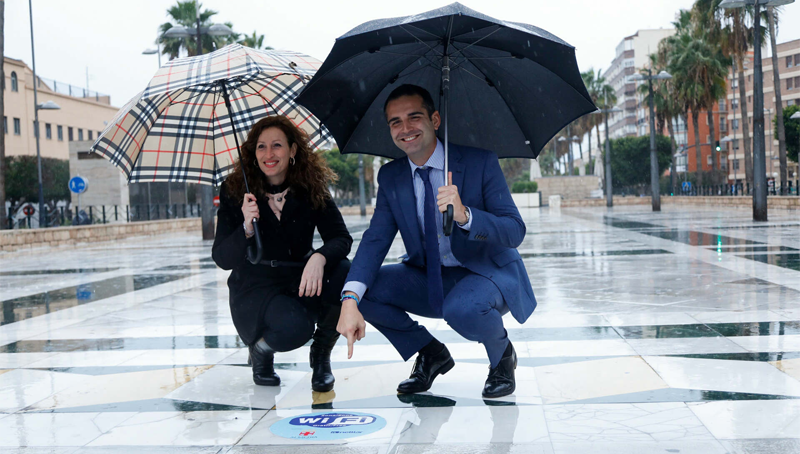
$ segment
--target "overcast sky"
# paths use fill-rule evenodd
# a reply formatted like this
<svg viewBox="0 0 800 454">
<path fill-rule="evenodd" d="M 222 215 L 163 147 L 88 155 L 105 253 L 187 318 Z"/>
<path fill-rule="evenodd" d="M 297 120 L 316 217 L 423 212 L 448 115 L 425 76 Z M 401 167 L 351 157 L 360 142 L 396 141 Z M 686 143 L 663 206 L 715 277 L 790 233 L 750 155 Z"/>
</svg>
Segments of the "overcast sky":
<svg viewBox="0 0 800 454">
<path fill-rule="evenodd" d="M 101 0 L 33 0 L 37 72 L 41 76 L 83 87 L 87 84 L 86 74 L 88 69 L 90 89 L 111 95 L 112 105 L 120 106 L 145 87 L 157 68 L 156 55 L 141 55 L 142 50 L 153 48 L 159 25 L 167 20 L 166 10 L 175 0 L 140 0 L 133 2 Z M 678 9 L 691 7 L 691 0 L 464 0 L 462 4 L 496 18 L 532 24 L 555 34 L 575 47 L 580 68 L 607 68 L 614 56 L 615 46 L 625 37 L 645 28 L 669 28 Z M 291 49 L 324 60 L 336 38 L 362 22 L 378 18 L 402 16 L 423 12 L 448 4 L 449 0 L 387 2 L 372 0 L 313 0 L 291 1 L 243 0 L 204 0 L 203 7 L 218 11 L 215 22 L 232 22 L 236 31 L 249 34 L 255 31 L 265 36 L 265 44 L 280 49 Z M 5 55 L 31 63 L 30 20 L 27 0 L 5 1 Z M 800 2 L 783 7 L 778 43 L 800 38 Z"/>
</svg>

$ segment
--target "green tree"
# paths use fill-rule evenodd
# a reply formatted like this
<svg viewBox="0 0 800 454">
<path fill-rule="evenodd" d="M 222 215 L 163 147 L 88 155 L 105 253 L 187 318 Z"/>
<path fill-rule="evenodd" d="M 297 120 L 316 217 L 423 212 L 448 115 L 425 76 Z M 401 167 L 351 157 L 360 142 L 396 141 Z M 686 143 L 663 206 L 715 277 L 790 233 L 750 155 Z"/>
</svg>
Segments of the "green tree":
<svg viewBox="0 0 800 454">
<path fill-rule="evenodd" d="M 650 180 L 650 140 L 648 136 L 640 137 L 627 137 L 611 140 L 611 164 L 614 184 L 614 188 L 626 188 L 630 191 L 645 192 L 649 188 Z M 663 174 L 669 166 L 671 158 L 671 147 L 669 139 L 662 135 L 656 135 L 656 148 L 659 171 L 659 175 Z M 603 160 L 605 157 L 605 151 L 603 151 Z"/>
<path fill-rule="evenodd" d="M 358 186 L 359 182 L 358 175 L 358 154 L 349 154 L 343 155 L 337 148 L 332 150 L 322 151 L 323 156 L 331 170 L 338 175 L 339 179 L 333 186 L 335 192 L 335 196 L 341 198 L 353 198 L 358 197 Z M 364 155 L 365 192 L 367 195 L 372 193 L 373 169 L 372 171 L 374 156 Z"/>
<path fill-rule="evenodd" d="M 263 47 L 264 35 L 258 35 L 256 31 L 253 31 L 252 35 L 247 35 L 242 39 L 237 42 L 244 46 L 256 49 L 271 50 L 274 48 L 267 46 Z"/>
<path fill-rule="evenodd" d="M 5 189 L 8 199 L 15 202 L 24 201 L 38 201 L 38 173 L 37 160 L 35 156 L 14 156 L 5 158 L 5 166 L 7 170 L 5 184 Z M 68 160 L 50 158 L 42 158 L 42 180 L 45 201 L 70 200 L 68 182 L 70 177 Z"/>
<path fill-rule="evenodd" d="M 186 1 L 179 1 L 167 10 L 170 21 L 163 24 L 159 27 L 160 35 L 157 41 L 162 47 L 162 54 L 167 56 L 171 59 L 177 58 L 182 50 L 190 56 L 198 55 L 196 38 L 169 38 L 162 35 L 177 24 L 196 31 L 197 10 L 200 9 L 200 21 L 201 27 L 207 27 L 213 25 L 211 18 L 219 12 L 202 8 L 202 4 L 195 0 Z M 227 36 L 212 36 L 205 34 L 201 36 L 202 52 L 204 54 L 229 44 L 235 43 L 239 38 L 238 33 Z M 233 27 L 231 23 L 225 22 L 228 27 Z"/>
<path fill-rule="evenodd" d="M 800 105 L 794 104 L 783 109 L 783 116 L 785 132 L 786 142 L 787 158 L 796 163 L 798 162 L 798 153 L 800 150 L 800 120 L 796 119 L 794 120 L 790 118 L 795 112 L 800 112 Z M 773 121 L 773 126 L 777 134 L 777 117 Z"/>
</svg>

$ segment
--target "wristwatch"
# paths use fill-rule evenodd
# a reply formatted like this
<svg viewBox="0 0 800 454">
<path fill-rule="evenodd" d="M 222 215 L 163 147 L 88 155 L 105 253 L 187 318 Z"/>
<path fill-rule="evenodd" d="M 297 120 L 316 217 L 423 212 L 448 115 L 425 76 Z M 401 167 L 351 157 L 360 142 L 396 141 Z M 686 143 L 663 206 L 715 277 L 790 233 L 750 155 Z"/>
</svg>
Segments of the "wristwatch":
<svg viewBox="0 0 800 454">
<path fill-rule="evenodd" d="M 462 227 L 468 224 L 470 220 L 470 211 L 468 207 L 465 207 L 465 213 L 466 219 L 464 223 L 458 223 L 458 225 Z"/>
<path fill-rule="evenodd" d="M 255 232 L 253 228 L 252 233 L 249 233 L 248 230 L 247 222 L 246 221 L 243 223 L 243 227 L 245 232 L 245 236 L 248 238 L 252 237 L 253 236 Z M 253 227 L 251 224 L 251 228 Z"/>
</svg>

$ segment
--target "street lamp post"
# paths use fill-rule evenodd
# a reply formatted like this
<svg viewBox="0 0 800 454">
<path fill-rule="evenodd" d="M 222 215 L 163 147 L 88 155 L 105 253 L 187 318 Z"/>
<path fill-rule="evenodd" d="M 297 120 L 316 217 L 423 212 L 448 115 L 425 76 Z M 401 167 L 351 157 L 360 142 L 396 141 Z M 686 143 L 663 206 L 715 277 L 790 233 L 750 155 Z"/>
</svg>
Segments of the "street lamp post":
<svg viewBox="0 0 800 454">
<path fill-rule="evenodd" d="M 653 76 L 651 67 L 647 69 L 648 75 L 636 74 L 631 79 L 637 81 L 647 81 L 649 92 L 649 113 L 650 135 L 650 149 L 651 197 L 652 211 L 656 212 L 661 211 L 660 200 L 660 177 L 658 165 L 655 135 L 655 112 L 654 107 L 653 80 L 667 80 L 672 79 L 671 75 L 665 71 L 661 71 L 658 75 Z"/>
<path fill-rule="evenodd" d="M 800 121 L 800 111 L 796 111 L 792 116 L 791 114 L 790 119 Z M 796 189 L 798 195 L 800 195 L 800 185 L 798 185 Z M 798 149 L 800 149 L 800 139 L 798 142 Z"/>
<path fill-rule="evenodd" d="M 195 2 L 196 16 L 196 29 L 194 30 L 178 25 L 172 27 L 165 32 L 163 36 L 170 38 L 188 38 L 195 37 L 197 45 L 197 50 L 196 55 L 200 55 L 203 53 L 202 46 L 202 35 L 205 34 L 212 36 L 225 36 L 234 33 L 229 27 L 223 24 L 215 24 L 208 27 L 201 27 L 199 3 Z M 214 239 L 214 226 L 212 213 L 213 205 L 214 190 L 213 186 L 200 184 L 201 204 L 201 214 L 202 236 L 204 240 L 210 240 Z M 230 113 L 231 117 L 231 122 L 233 122 L 232 113 Z"/>
<path fill-rule="evenodd" d="M 40 105 L 38 102 L 38 79 L 36 73 L 35 52 L 32 13 L 32 2 L 29 0 L 30 25 L 31 35 L 32 66 L 33 76 L 34 104 L 34 132 L 36 145 L 37 159 L 38 182 L 39 228 L 44 227 L 46 223 L 44 205 L 41 156 L 39 135 L 40 131 L 38 116 L 38 110 L 57 110 L 61 108 L 52 101 L 48 101 Z"/>
<path fill-rule="evenodd" d="M 750 5 L 754 6 L 754 55 L 753 126 L 753 175 L 754 180 L 753 203 L 753 217 L 754 221 L 766 222 L 768 219 L 766 173 L 764 123 L 763 78 L 761 55 L 761 7 L 778 6 L 793 3 L 795 0 L 723 0 L 719 5 L 724 8 L 741 8 Z"/>
</svg>

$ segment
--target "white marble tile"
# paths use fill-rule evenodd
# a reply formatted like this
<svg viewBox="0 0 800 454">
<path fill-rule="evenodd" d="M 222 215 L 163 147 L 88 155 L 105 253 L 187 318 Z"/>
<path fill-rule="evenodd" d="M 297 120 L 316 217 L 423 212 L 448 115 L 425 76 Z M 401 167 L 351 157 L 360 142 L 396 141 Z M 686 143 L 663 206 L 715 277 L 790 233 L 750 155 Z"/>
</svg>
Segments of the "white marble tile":
<svg viewBox="0 0 800 454">
<path fill-rule="evenodd" d="M 395 436 L 396 443 L 428 444 L 511 443 L 519 445 L 549 442 L 549 437 L 543 410 L 541 406 L 488 406 L 486 407 L 461 407 L 415 408 L 406 411 Z"/>
<path fill-rule="evenodd" d="M 632 356 L 536 367 L 535 369 L 541 394 L 545 404 L 557 403 L 602 397 L 667 388 L 667 384 L 638 356 Z"/>
<path fill-rule="evenodd" d="M 768 335 L 770 336 L 730 337 L 728 339 L 745 349 L 752 352 L 793 352 L 800 351 L 800 335 Z"/>
<path fill-rule="evenodd" d="M 679 312 L 678 313 L 666 312 L 650 312 L 646 313 L 616 314 L 605 315 L 612 326 L 632 326 L 667 325 L 697 324 L 697 321 L 688 314 Z"/>
<path fill-rule="evenodd" d="M 609 442 L 649 442 L 713 440 L 713 437 L 697 417 L 682 403 L 645 403 L 637 404 L 550 405 L 546 405 L 544 409 L 551 440 L 555 443 L 578 442 L 604 443 Z"/>
<path fill-rule="evenodd" d="M 145 412 L 139 413 L 93 440 L 88 446 L 117 446 L 136 445 L 177 446 L 209 446 L 232 445 L 239 441 L 252 425 L 265 416 L 265 411 L 200 411 L 196 412 Z"/>
<path fill-rule="evenodd" d="M 630 454 L 657 453 L 704 454 L 735 454 L 723 446 L 718 440 L 701 440 L 699 441 L 675 441 L 653 442 L 605 442 L 579 443 L 569 442 L 565 443 L 559 442 L 553 442 L 554 454 L 583 454 L 587 453 L 598 454 Z M 770 454 L 778 454 L 771 451 Z"/>
<path fill-rule="evenodd" d="M 184 326 L 178 325 L 141 326 L 126 328 L 115 326 L 86 326 L 81 323 L 77 323 L 68 327 L 50 330 L 28 338 L 35 340 L 76 339 L 92 339 L 127 338 L 170 337 L 190 335 L 192 331 L 197 331 L 201 325 L 188 325 Z"/>
<path fill-rule="evenodd" d="M 135 413 L 118 412 L 120 413 L 18 413 L 7 416 L 0 421 L 0 446 L 11 447 L 38 447 L 52 446 L 56 447 L 75 446 L 83 446 L 119 424 L 133 417 Z"/>
<path fill-rule="evenodd" d="M 644 358 L 670 387 L 678 388 L 749 393 L 783 395 L 790 396 L 800 396 L 800 382 L 775 368 L 771 364 L 754 361 L 745 361 L 649 356 Z"/>
<path fill-rule="evenodd" d="M 53 354 L 47 354 L 47 356 L 37 361 L 27 363 L 25 367 L 40 368 L 63 367 L 93 367 L 116 366 L 121 364 L 144 353 L 144 350 L 129 350 L 125 351 L 81 351 L 61 352 Z"/>
<path fill-rule="evenodd" d="M 800 400 L 765 400 L 763 401 L 726 401 L 695 403 L 690 403 L 689 407 L 708 428 L 717 439 L 797 438 L 800 433 Z"/>
<path fill-rule="evenodd" d="M 527 346 L 528 353 L 528 357 L 595 356 L 625 356 L 638 354 L 624 340 L 618 339 L 604 339 L 598 340 L 558 341 L 534 341 L 514 343 L 519 357 L 524 357 L 520 352 L 523 346 Z"/>
<path fill-rule="evenodd" d="M 0 412 L 6 412 L 11 413 L 29 406 L 49 397 L 53 394 L 70 387 L 84 382 L 92 377 L 84 375 L 37 370 L 17 369 L 0 374 Z"/>
<path fill-rule="evenodd" d="M 173 369 L 163 369 L 93 376 L 84 376 L 82 381 L 55 393 L 31 406 L 29 410 L 48 410 L 126 402 L 161 398 L 204 372 L 208 367 L 185 367 Z"/>
<path fill-rule="evenodd" d="M 291 370 L 276 370 L 282 381 L 280 387 L 258 386 L 253 383 L 251 367 L 217 365 L 163 397 L 171 399 L 246 407 L 269 410 L 302 380 L 310 382 L 310 373 Z"/>
<path fill-rule="evenodd" d="M 229 348 L 217 348 L 215 349 L 190 349 L 168 350 L 157 350 L 139 351 L 140 354 L 125 360 L 119 365 L 132 366 L 169 365 L 214 365 L 243 349 Z"/>
<path fill-rule="evenodd" d="M 738 345 L 727 338 L 721 337 L 703 337 L 699 338 L 673 338 L 651 339 L 628 339 L 627 341 L 637 354 L 644 356 L 652 355 L 689 354 L 718 353 L 741 353 L 746 351 L 742 346 Z"/>
<path fill-rule="evenodd" d="M 32 364 L 57 355 L 57 353 L 47 352 L 40 353 L 36 352 L 34 353 L 0 353 L 0 368 L 15 368 L 26 367 Z"/>
</svg>

